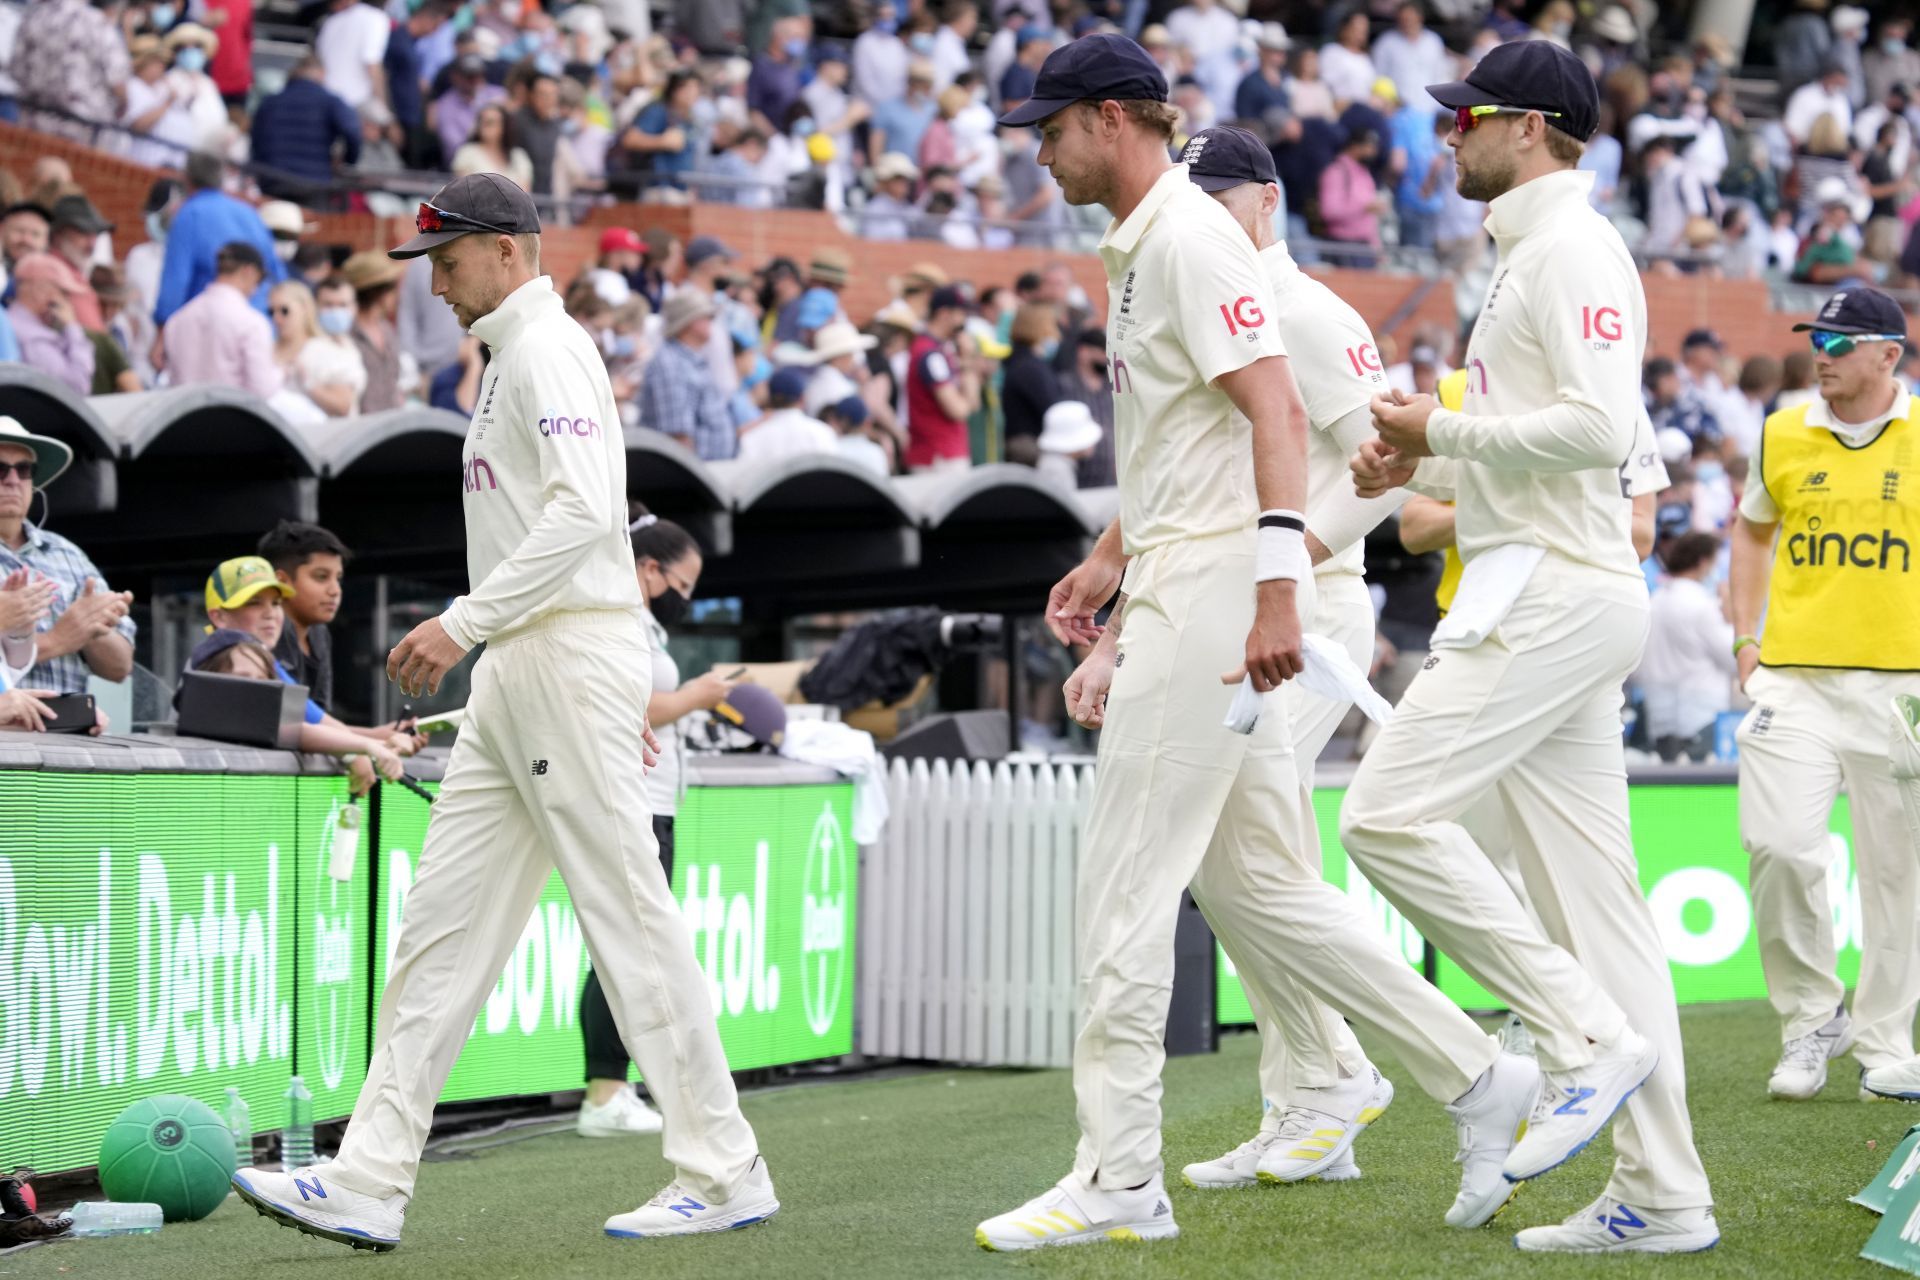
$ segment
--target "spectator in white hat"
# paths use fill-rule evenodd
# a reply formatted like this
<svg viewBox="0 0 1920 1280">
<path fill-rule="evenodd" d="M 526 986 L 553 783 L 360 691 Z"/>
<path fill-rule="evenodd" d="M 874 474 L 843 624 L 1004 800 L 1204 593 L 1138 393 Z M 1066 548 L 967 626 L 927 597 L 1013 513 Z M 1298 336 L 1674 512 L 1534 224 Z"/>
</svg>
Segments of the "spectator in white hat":
<svg viewBox="0 0 1920 1280">
<path fill-rule="evenodd" d="M 825 406 L 836 403 L 850 396 L 863 396 L 867 375 L 865 354 L 879 344 L 873 336 L 860 333 L 851 323 L 842 320 L 825 324 L 815 334 L 812 352 L 813 368 L 804 397 L 805 412 L 817 416 Z"/>
<path fill-rule="evenodd" d="M 1087 405 L 1077 400 L 1062 400 L 1046 411 L 1038 442 L 1040 454 L 1035 470 L 1039 477 L 1051 487 L 1062 493 L 1071 493 L 1078 488 L 1078 461 L 1091 455 L 1102 439 L 1102 429 Z"/>
<path fill-rule="evenodd" d="M 1850 103 L 1856 111 L 1868 102 L 1862 51 L 1870 16 L 1865 9 L 1843 4 L 1833 10 L 1829 20 L 1834 34 L 1830 57 L 1846 72 L 1846 91 Z"/>
<path fill-rule="evenodd" d="M 894 241 L 910 239 L 919 211 L 912 201 L 914 186 L 920 176 L 919 168 L 905 154 L 890 152 L 883 155 L 874 168 L 876 190 L 862 209 L 860 226 L 861 238 L 876 241 L 887 240 Z"/>
</svg>

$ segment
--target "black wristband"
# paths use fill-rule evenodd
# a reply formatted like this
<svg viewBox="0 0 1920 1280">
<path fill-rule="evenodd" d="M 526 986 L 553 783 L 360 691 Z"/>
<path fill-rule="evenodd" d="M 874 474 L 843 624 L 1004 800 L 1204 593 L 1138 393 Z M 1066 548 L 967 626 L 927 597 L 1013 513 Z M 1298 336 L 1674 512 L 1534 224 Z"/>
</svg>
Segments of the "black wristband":
<svg viewBox="0 0 1920 1280">
<path fill-rule="evenodd" d="M 1305 534 L 1306 528 L 1304 520 L 1298 517 L 1289 515 L 1263 514 L 1258 519 L 1258 528 L 1282 528 Z"/>
</svg>

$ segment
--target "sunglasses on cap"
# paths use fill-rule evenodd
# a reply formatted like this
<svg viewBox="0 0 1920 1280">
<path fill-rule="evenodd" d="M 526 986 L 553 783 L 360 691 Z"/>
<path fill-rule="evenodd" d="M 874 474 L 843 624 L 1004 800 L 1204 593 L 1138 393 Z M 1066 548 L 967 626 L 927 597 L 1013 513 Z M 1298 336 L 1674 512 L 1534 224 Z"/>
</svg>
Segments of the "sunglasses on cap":
<svg viewBox="0 0 1920 1280">
<path fill-rule="evenodd" d="M 416 213 L 416 230 L 422 234 L 453 230 L 489 230 L 509 235 L 516 234 L 508 229 L 463 215 L 443 210 L 427 202 L 421 202 Z"/>
<path fill-rule="evenodd" d="M 1860 343 L 1878 341 L 1905 342 L 1905 336 L 1892 334 L 1844 334 L 1828 330 L 1814 329 L 1809 332 L 1810 343 L 1814 351 L 1832 358 L 1844 357 L 1854 351 Z"/>
<path fill-rule="evenodd" d="M 1536 111 L 1546 118 L 1561 118 L 1563 113 L 1532 108 L 1495 105 L 1479 105 L 1456 108 L 1454 114 L 1455 130 L 1463 134 L 1468 133 L 1477 128 L 1482 119 L 1496 115 L 1525 115 Z"/>
</svg>

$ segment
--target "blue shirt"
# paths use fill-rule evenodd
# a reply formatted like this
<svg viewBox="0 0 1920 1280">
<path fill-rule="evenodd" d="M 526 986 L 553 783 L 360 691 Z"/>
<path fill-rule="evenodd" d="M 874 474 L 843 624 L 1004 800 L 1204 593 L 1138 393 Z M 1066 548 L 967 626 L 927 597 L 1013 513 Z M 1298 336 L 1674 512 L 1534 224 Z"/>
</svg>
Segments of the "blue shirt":
<svg viewBox="0 0 1920 1280">
<path fill-rule="evenodd" d="M 903 154 L 917 165 L 922 137 L 937 113 L 937 104 L 931 97 L 918 104 L 904 98 L 879 104 L 873 115 L 872 126 L 884 132 L 886 152 Z"/>
<path fill-rule="evenodd" d="M 1440 143 L 1435 131 L 1433 113 L 1412 107 L 1401 107 L 1390 120 L 1391 148 L 1405 150 L 1406 164 L 1395 188 L 1396 203 L 1401 210 L 1415 213 L 1438 214 L 1443 204 L 1443 194 L 1440 182 L 1436 182 L 1430 194 L 1422 196 L 1421 189 L 1432 163 L 1440 154 Z"/>
<path fill-rule="evenodd" d="M 54 606 L 36 629 L 43 634 L 51 629 L 60 614 L 83 592 L 86 581 L 91 577 L 96 593 L 109 590 L 103 575 L 81 549 L 64 537 L 39 529 L 29 522 L 23 525 L 25 542 L 18 551 L 0 542 L 0 578 L 24 567 L 50 578 L 57 586 Z M 82 655 L 77 652 L 53 658 L 41 658 L 21 683 L 24 688 L 49 689 L 61 694 L 85 694 L 90 671 Z M 132 645 L 137 631 L 130 616 L 117 623 L 115 630 Z"/>
<path fill-rule="evenodd" d="M 180 207 L 168 234 L 154 319 L 162 327 L 177 310 L 198 295 L 214 279 L 217 253 L 226 244 L 237 241 L 249 243 L 260 251 L 266 267 L 266 278 L 252 300 L 255 307 L 265 315 L 270 287 L 285 279 L 285 265 L 277 256 L 272 236 L 252 206 L 221 191 L 205 190 L 194 193 Z"/>
<path fill-rule="evenodd" d="M 4 308 L 0 306 L 0 361 L 18 362 L 22 360 L 21 349 L 11 322 Z"/>
<path fill-rule="evenodd" d="M 1290 107 L 1290 99 L 1283 85 L 1273 85 L 1257 67 L 1242 79 L 1235 93 L 1234 105 L 1236 118 L 1248 120 L 1264 120 L 1270 110 L 1284 110 Z"/>
<path fill-rule="evenodd" d="M 361 152 L 361 131 L 358 119 L 346 103 L 317 82 L 296 76 L 283 91 L 264 99 L 257 107 L 251 127 L 251 158 L 255 163 L 287 175 L 295 181 L 278 180 L 263 174 L 263 191 L 300 200 L 313 194 L 302 183 L 325 187 L 334 183 L 333 146 L 340 143 L 345 164 L 356 164 Z"/>
<path fill-rule="evenodd" d="M 416 43 L 404 22 L 396 22 L 390 32 L 383 64 L 388 82 L 391 108 L 396 121 L 410 129 L 420 129 L 424 123 L 424 109 L 421 90 L 421 68 Z"/>
<path fill-rule="evenodd" d="M 321 707 L 311 698 L 307 698 L 303 722 L 308 725 L 321 724 L 325 714 Z M 273 664 L 275 675 L 286 685 L 297 687 L 297 683 L 276 658 Z"/>
<path fill-rule="evenodd" d="M 671 177 L 691 171 L 695 167 L 696 145 L 695 131 L 690 122 L 682 123 L 672 120 L 665 102 L 655 102 L 642 111 L 635 120 L 634 127 L 649 135 L 661 135 L 676 127 L 681 129 L 686 139 L 685 146 L 678 152 L 650 152 L 652 174 Z"/>
</svg>

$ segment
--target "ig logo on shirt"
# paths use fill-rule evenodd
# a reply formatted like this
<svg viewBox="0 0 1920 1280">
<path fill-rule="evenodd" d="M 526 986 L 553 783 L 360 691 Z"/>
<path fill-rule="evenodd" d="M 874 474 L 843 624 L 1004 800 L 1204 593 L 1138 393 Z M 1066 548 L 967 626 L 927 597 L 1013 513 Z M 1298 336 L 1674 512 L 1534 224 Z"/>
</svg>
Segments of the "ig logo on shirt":
<svg viewBox="0 0 1920 1280">
<path fill-rule="evenodd" d="M 1257 342 L 1257 335 L 1252 331 L 1264 324 L 1265 316 L 1251 295 L 1243 295 L 1230 304 L 1221 303 L 1219 309 L 1226 324 L 1229 336 L 1240 336 L 1244 330 L 1248 342 Z"/>
<path fill-rule="evenodd" d="M 1623 335 L 1622 317 L 1618 310 L 1609 306 L 1598 307 L 1582 307 L 1582 337 L 1592 342 L 1593 349 L 1597 351 L 1609 350 L 1613 342 L 1621 339 Z"/>
</svg>

